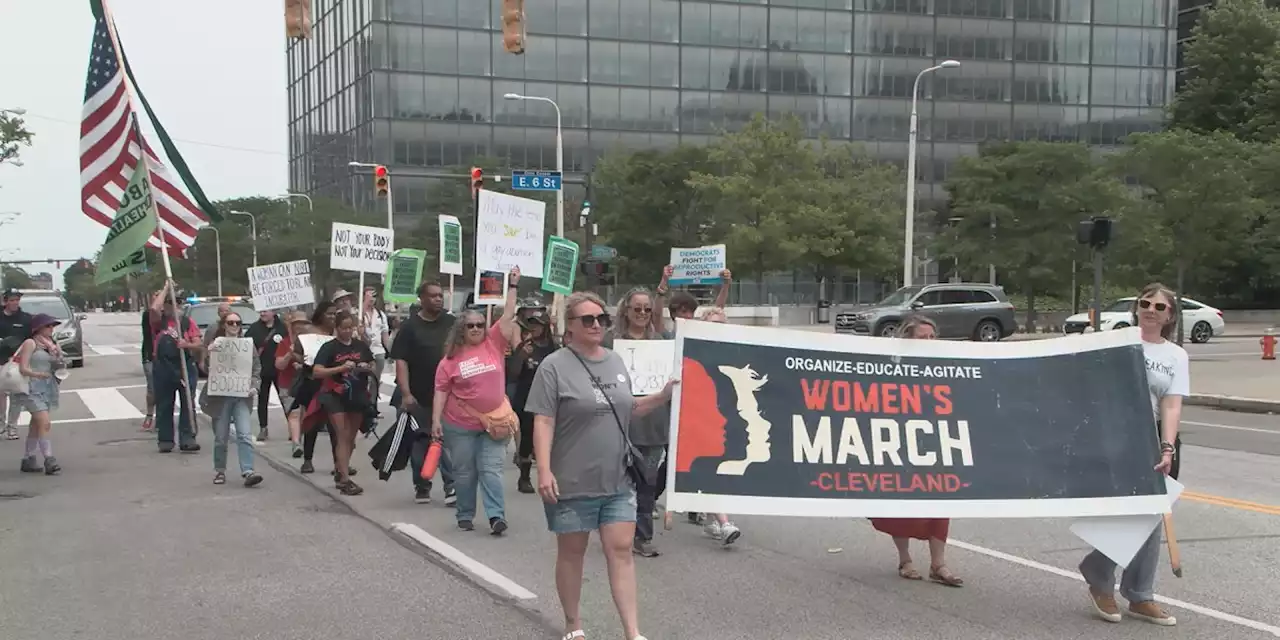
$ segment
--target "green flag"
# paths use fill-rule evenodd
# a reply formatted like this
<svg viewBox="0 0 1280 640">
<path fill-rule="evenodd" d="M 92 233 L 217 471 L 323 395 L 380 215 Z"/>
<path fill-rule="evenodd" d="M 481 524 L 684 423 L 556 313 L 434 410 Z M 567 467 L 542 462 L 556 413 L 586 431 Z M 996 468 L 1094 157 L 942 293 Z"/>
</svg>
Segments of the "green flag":
<svg viewBox="0 0 1280 640">
<path fill-rule="evenodd" d="M 149 239 L 158 229 L 145 162 L 139 162 L 122 196 L 120 205 L 100 254 L 94 283 L 101 284 L 131 274 L 145 271 L 146 265 L 144 249 Z"/>
</svg>

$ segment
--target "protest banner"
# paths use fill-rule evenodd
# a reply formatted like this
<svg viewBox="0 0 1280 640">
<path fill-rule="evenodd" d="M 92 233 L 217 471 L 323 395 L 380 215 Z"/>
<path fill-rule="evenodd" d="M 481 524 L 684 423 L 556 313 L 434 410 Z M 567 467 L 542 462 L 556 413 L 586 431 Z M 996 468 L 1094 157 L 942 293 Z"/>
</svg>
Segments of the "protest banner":
<svg viewBox="0 0 1280 640">
<path fill-rule="evenodd" d="M 248 398 L 254 390 L 252 382 L 253 361 L 256 356 L 252 338 L 242 338 L 218 337 L 214 340 L 209 348 L 210 358 L 207 389 L 208 396 L 244 398 Z"/>
<path fill-rule="evenodd" d="M 479 191 L 476 239 L 476 270 L 496 271 L 505 273 L 516 267 L 520 268 L 522 277 L 541 278 L 543 267 L 545 202 L 483 190 Z"/>
<path fill-rule="evenodd" d="M 546 251 L 546 259 L 541 288 L 545 291 L 567 295 L 573 293 L 573 286 L 578 263 L 579 247 L 575 242 L 558 236 L 551 236 Z"/>
<path fill-rule="evenodd" d="M 623 359 L 631 379 L 633 396 L 643 396 L 661 392 L 672 376 L 675 368 L 675 345 L 673 340 L 615 340 L 613 350 Z"/>
<path fill-rule="evenodd" d="M 251 296 L 256 312 L 314 304 L 315 298 L 310 278 L 310 268 L 307 259 L 252 267 L 247 269 Z"/>
<path fill-rule="evenodd" d="M 1171 508 L 1165 478 L 1152 468 L 1159 457 L 1158 436 L 1148 397 L 1144 358 L 1137 328 L 1059 339 L 1004 343 L 921 341 L 836 335 L 678 320 L 675 347 L 681 382 L 672 401 L 669 510 L 784 516 L 985 518 L 1128 516 L 1167 513 Z"/>
<path fill-rule="evenodd" d="M 95 284 L 102 284 L 124 276 L 147 271 L 144 247 L 157 229 L 157 219 L 145 163 L 139 162 L 129 182 L 121 192 L 120 204 L 100 253 L 94 279 Z"/>
<path fill-rule="evenodd" d="M 507 289 L 508 273 L 499 271 L 478 270 L 475 277 L 474 291 L 475 295 L 473 303 L 478 306 L 488 306 L 501 305 L 505 300 L 505 293 Z"/>
<path fill-rule="evenodd" d="M 393 230 L 384 228 L 355 225 L 335 222 L 332 226 L 330 269 L 380 274 L 385 273 L 387 264 L 393 250 Z"/>
<path fill-rule="evenodd" d="M 298 340 L 303 349 L 304 363 L 309 366 L 314 364 L 318 352 L 324 344 L 334 339 L 334 336 L 319 334 L 304 334 L 298 336 Z"/>
<path fill-rule="evenodd" d="M 422 279 L 422 270 L 425 264 L 426 252 L 422 250 L 412 249 L 401 249 L 394 251 L 389 262 L 384 280 L 383 297 L 386 302 L 397 303 L 412 303 L 418 300 L 417 291 Z"/>
<path fill-rule="evenodd" d="M 439 274 L 462 275 L 463 271 L 462 258 L 462 227 L 458 218 L 450 215 L 439 215 L 439 253 L 440 259 Z"/>
<path fill-rule="evenodd" d="M 718 284 L 722 281 L 720 273 L 727 268 L 726 246 L 722 244 L 691 248 L 671 248 L 670 263 L 673 267 L 673 272 L 668 281 L 668 285 L 675 286 Z"/>
</svg>

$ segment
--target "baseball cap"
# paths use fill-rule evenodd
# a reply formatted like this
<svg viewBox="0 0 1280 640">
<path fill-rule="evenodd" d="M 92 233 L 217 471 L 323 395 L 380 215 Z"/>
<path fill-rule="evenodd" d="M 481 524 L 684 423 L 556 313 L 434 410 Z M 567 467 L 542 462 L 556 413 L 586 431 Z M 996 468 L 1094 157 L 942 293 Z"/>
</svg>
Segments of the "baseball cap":
<svg viewBox="0 0 1280 640">
<path fill-rule="evenodd" d="M 4 291 L 3 295 L 3 299 L 6 300 L 13 298 L 22 298 L 22 293 L 16 289 L 10 287 Z"/>
</svg>

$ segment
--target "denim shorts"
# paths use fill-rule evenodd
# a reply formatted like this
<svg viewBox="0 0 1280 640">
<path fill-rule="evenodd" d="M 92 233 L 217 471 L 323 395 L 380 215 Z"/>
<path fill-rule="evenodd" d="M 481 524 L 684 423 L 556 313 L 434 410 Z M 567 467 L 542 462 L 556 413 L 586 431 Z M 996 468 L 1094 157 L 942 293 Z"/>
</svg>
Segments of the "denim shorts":
<svg viewBox="0 0 1280 640">
<path fill-rule="evenodd" d="M 587 532 L 598 530 L 604 525 L 621 522 L 635 522 L 636 518 L 637 498 L 634 490 L 629 489 L 610 496 L 575 498 L 559 500 L 556 504 L 543 504 L 549 530 L 556 534 L 565 534 Z"/>
</svg>

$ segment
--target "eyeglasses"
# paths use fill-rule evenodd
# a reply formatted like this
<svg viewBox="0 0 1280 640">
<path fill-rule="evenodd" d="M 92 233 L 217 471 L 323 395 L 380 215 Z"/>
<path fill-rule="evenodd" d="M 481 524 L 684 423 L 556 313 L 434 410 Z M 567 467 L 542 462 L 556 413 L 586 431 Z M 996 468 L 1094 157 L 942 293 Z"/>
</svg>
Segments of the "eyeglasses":
<svg viewBox="0 0 1280 640">
<path fill-rule="evenodd" d="M 602 327 L 609 327 L 611 324 L 611 317 L 606 313 L 595 315 L 584 315 L 567 318 L 571 321 L 576 319 L 581 321 L 582 326 L 588 328 L 598 324 Z"/>
<path fill-rule="evenodd" d="M 653 310 L 652 307 L 632 307 L 631 311 L 637 314 L 651 314 Z"/>
<path fill-rule="evenodd" d="M 465 326 L 468 329 L 484 329 L 486 325 L 482 322 L 478 323 L 466 323 Z"/>
<path fill-rule="evenodd" d="M 1154 302 L 1148 299 L 1143 299 L 1138 301 L 1138 306 L 1142 309 L 1150 309 L 1153 307 L 1158 312 L 1163 312 L 1170 308 L 1168 304 L 1161 302 Z"/>
</svg>

